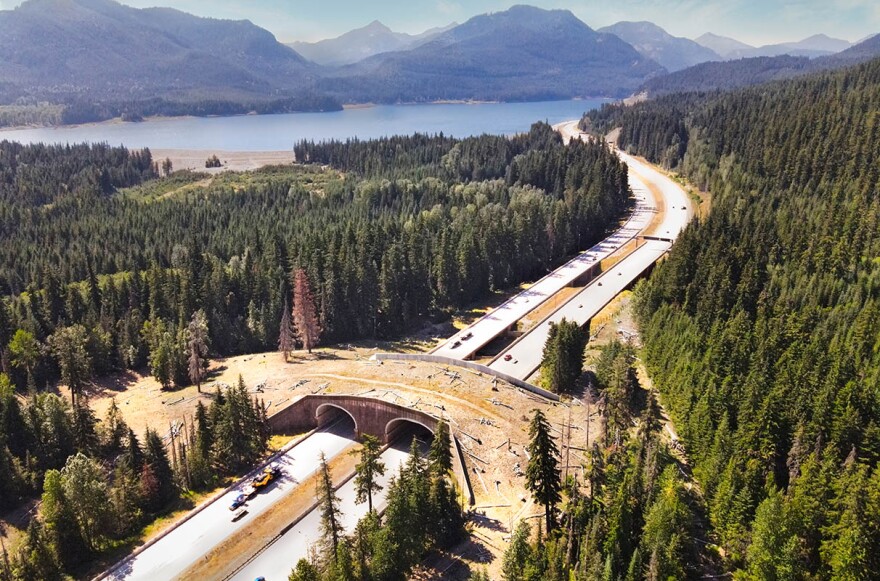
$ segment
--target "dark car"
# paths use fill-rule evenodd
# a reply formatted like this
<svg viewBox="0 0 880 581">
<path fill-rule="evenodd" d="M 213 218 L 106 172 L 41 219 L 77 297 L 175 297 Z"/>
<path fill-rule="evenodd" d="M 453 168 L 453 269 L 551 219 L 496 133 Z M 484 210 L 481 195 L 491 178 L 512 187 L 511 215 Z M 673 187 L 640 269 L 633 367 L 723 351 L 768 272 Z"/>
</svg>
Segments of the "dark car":
<svg viewBox="0 0 880 581">
<path fill-rule="evenodd" d="M 229 507 L 230 510 L 235 510 L 244 505 L 247 500 L 247 494 L 238 494 Z"/>
<path fill-rule="evenodd" d="M 510 361 L 512 359 L 512 355 L 510 354 L 508 354 L 504 356 L 504 361 Z"/>
</svg>

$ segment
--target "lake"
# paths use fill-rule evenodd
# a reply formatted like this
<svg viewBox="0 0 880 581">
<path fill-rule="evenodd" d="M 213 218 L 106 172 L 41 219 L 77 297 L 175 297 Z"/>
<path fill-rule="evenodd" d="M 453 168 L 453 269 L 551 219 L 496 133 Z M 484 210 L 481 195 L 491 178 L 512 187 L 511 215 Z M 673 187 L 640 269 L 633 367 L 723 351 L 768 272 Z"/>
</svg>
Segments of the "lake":
<svg viewBox="0 0 880 581">
<path fill-rule="evenodd" d="M 243 151 L 274 151 L 289 150 L 299 140 L 343 139 L 356 137 L 366 139 L 398 134 L 427 133 L 442 133 L 457 137 L 467 137 L 484 133 L 508 135 L 526 131 L 535 121 L 546 121 L 552 124 L 578 118 L 586 111 L 599 107 L 606 100 L 579 100 L 525 103 L 391 105 L 349 109 L 330 113 L 305 113 L 202 118 L 167 118 L 138 123 L 111 122 L 68 127 L 9 130 L 0 131 L 0 139 L 28 143 L 61 143 L 102 142 L 136 148 Z"/>
</svg>

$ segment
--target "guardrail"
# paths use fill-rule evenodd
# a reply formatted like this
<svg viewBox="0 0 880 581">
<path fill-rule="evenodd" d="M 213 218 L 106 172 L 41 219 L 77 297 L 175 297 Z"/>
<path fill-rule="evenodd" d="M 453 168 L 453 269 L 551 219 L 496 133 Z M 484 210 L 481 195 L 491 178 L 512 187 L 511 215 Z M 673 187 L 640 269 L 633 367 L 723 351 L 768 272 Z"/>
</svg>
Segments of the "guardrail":
<svg viewBox="0 0 880 581">
<path fill-rule="evenodd" d="M 378 361 L 418 361 L 456 366 L 487 374 L 503 380 L 510 384 L 555 402 L 560 401 L 560 396 L 512 376 L 492 369 L 484 365 L 443 356 L 424 354 L 377 353 L 373 357 Z"/>
</svg>

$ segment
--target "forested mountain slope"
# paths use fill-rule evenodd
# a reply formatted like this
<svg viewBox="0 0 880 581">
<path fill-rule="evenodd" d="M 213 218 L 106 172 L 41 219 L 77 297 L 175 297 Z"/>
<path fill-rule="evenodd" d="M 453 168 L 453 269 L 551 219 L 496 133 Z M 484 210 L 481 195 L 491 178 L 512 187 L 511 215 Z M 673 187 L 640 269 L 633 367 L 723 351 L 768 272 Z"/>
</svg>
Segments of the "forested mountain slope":
<svg viewBox="0 0 880 581">
<path fill-rule="evenodd" d="M 616 36 L 594 31 L 567 10 L 544 10 L 528 6 L 515 6 L 507 11 L 478 16 L 440 35 L 430 42 L 412 50 L 378 55 L 328 75 L 319 84 L 319 88 L 345 102 L 404 102 L 467 99 L 513 101 L 605 96 L 626 96 L 648 78 L 665 71 L 660 65 L 641 55 L 631 46 Z"/>
<path fill-rule="evenodd" d="M 706 62 L 684 69 L 650 79 L 643 85 L 642 90 L 652 97 L 684 91 L 703 91 L 728 90 L 760 84 L 775 80 L 782 80 L 820 71 L 837 69 L 858 64 L 880 57 L 880 35 L 867 39 L 843 51 L 813 59 L 795 53 L 772 56 L 765 55 L 722 62 Z"/>
<path fill-rule="evenodd" d="M 870 579 L 880 570 L 880 217 L 880 59 L 858 67 L 714 96 L 671 96 L 630 108 L 610 107 L 591 116 L 594 129 L 623 125 L 619 145 L 676 168 L 714 194 L 711 215 L 682 234 L 670 257 L 638 292 L 638 314 L 643 333 L 645 359 L 684 440 L 708 500 L 711 520 L 732 565 L 748 579 Z"/>
<path fill-rule="evenodd" d="M 284 110 L 321 110 L 340 107 L 328 99 L 316 99 L 310 91 L 318 68 L 301 57 L 294 50 L 277 42 L 271 33 L 248 22 L 201 18 L 170 8 L 136 9 L 111 0 L 28 0 L 14 10 L 0 10 L 0 84 L 10 86 L 8 97 L 25 99 L 26 104 L 44 100 L 71 106 L 65 122 L 79 122 L 106 118 L 126 113 L 132 116 L 152 114 L 217 114 L 246 113 L 253 109 Z"/>
</svg>

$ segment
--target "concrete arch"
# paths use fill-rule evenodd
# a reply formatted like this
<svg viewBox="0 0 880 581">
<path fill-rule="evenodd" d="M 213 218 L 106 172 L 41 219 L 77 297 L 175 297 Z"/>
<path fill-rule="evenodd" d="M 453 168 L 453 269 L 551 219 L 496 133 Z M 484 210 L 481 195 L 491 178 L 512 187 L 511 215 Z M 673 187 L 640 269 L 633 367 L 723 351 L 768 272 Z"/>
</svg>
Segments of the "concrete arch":
<svg viewBox="0 0 880 581">
<path fill-rule="evenodd" d="M 404 429 L 408 423 L 425 429 L 427 431 L 432 435 L 435 433 L 434 428 L 432 428 L 417 419 L 401 417 L 396 417 L 387 422 L 385 427 L 384 440 L 386 442 L 391 442 L 395 440 L 399 430 Z"/>
<path fill-rule="evenodd" d="M 293 433 L 324 427 L 344 413 L 351 417 L 354 422 L 356 436 L 370 434 L 387 443 L 386 434 L 390 422 L 397 419 L 406 419 L 422 425 L 432 433 L 438 419 L 428 413 L 377 399 L 346 395 L 324 394 L 322 395 L 306 395 L 274 415 L 270 420 L 274 430 Z"/>
<path fill-rule="evenodd" d="M 323 427 L 332 423 L 343 414 L 350 418 L 354 425 L 354 432 L 359 435 L 357 420 L 353 414 L 343 406 L 332 403 L 322 403 L 315 408 L 315 418 L 317 427 Z"/>
</svg>

